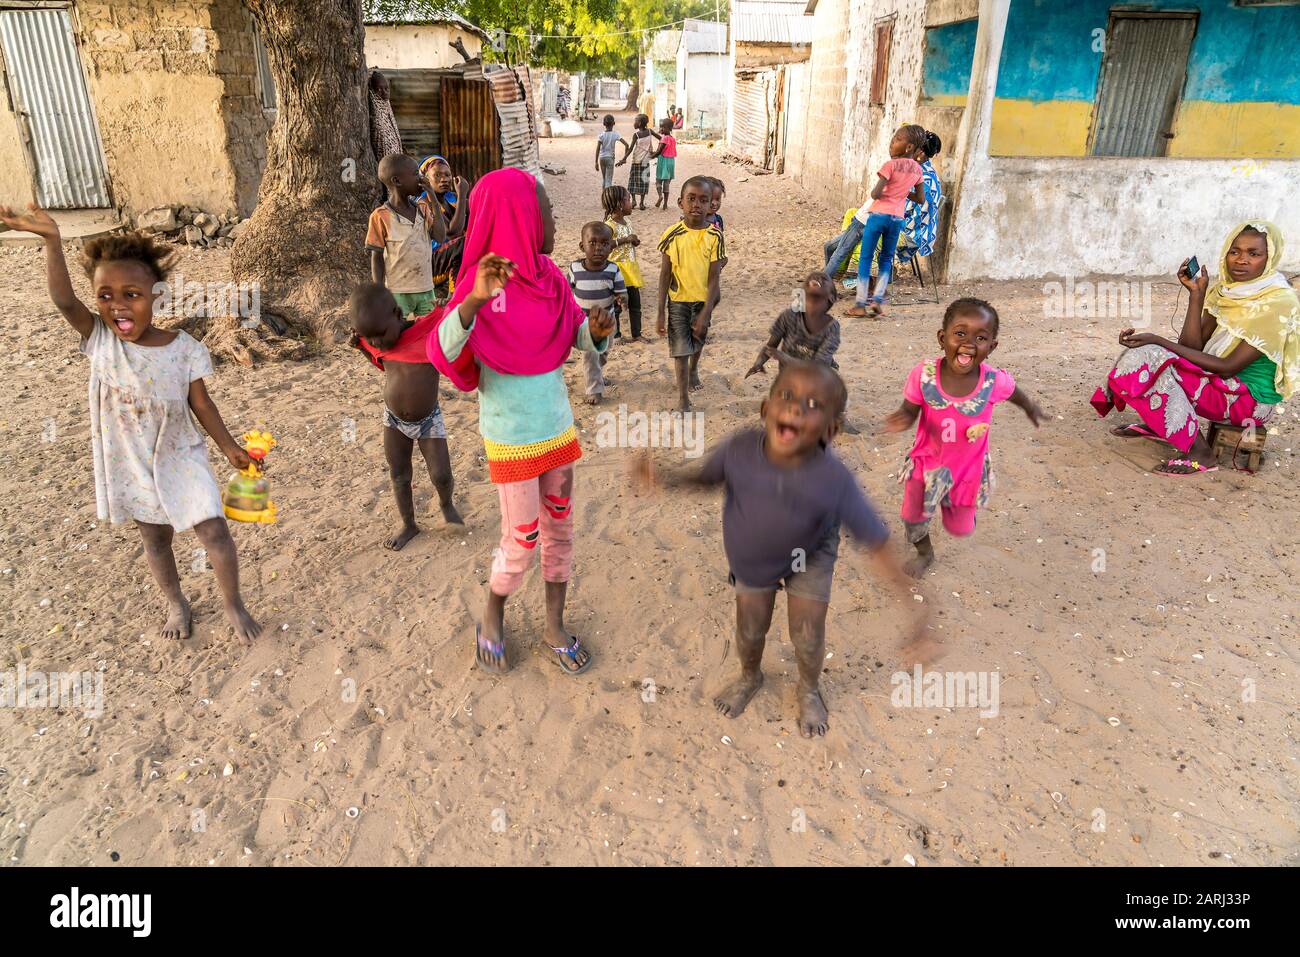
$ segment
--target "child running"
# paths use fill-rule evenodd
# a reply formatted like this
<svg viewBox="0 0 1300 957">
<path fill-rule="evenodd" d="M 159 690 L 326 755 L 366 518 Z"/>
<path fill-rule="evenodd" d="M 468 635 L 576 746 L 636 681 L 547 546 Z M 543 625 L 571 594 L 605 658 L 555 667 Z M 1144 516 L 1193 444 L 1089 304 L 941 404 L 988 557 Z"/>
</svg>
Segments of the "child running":
<svg viewBox="0 0 1300 957">
<path fill-rule="evenodd" d="M 855 306 L 845 314 L 852 317 L 881 316 L 891 276 L 897 243 L 904 221 L 905 204 L 908 199 L 919 205 L 925 202 L 921 182 L 924 174 L 921 166 L 913 157 L 926 143 L 926 129 L 914 124 L 901 127 L 894 135 L 889 146 L 890 159 L 877 170 L 878 179 L 870 194 L 873 201 L 866 211 L 859 256 L 859 271 Z M 869 293 L 873 255 L 879 244 L 879 276 L 873 291 Z"/>
<path fill-rule="evenodd" d="M 908 597 L 908 581 L 887 545 L 889 533 L 849 470 L 828 448 L 837 433 L 846 398 L 845 385 L 830 365 L 794 361 L 782 366 L 760 411 L 762 427 L 735 432 L 713 451 L 697 473 L 665 476 L 666 486 L 726 486 L 723 520 L 724 546 L 736 595 L 736 649 L 741 672 L 718 692 L 712 702 L 722 715 L 737 718 L 763 683 L 761 661 L 778 589 L 786 589 L 790 636 L 798 661 L 798 729 L 805 738 L 826 734 L 829 716 L 818 685 L 825 656 L 825 627 L 842 525 L 870 552 L 885 580 L 901 597 Z M 649 453 L 636 460 L 634 473 L 647 485 L 656 481 Z M 917 615 L 909 646 L 919 652 L 924 617 Z"/>
<path fill-rule="evenodd" d="M 632 193 L 623 187 L 614 186 L 606 189 L 601 196 L 606 218 L 605 222 L 613 232 L 614 245 L 609 257 L 621 270 L 626 285 L 627 311 L 630 324 L 628 342 L 645 343 L 651 341 L 642 334 L 642 314 L 641 293 L 644 282 L 637 257 L 637 250 L 641 242 L 626 218 L 634 210 Z M 621 318 L 616 313 L 616 323 Z"/>
<path fill-rule="evenodd" d="M 261 626 L 249 614 L 240 595 L 237 551 L 223 512 L 221 494 L 209 463 L 204 436 L 194 425 L 195 418 L 235 469 L 248 468 L 251 459 L 230 434 L 203 381 L 214 372 L 208 349 L 183 331 L 160 329 L 153 324 L 155 300 L 169 272 L 168 250 L 140 232 L 109 236 L 86 243 L 82 260 L 94 291 L 97 316 L 76 297 L 64 258 L 58 226 L 46 212 L 32 205 L 28 214 L 0 206 L 0 221 L 10 228 L 29 231 L 44 239 L 51 300 L 81 338 L 80 348 L 90 361 L 89 414 L 98 519 L 117 525 L 133 520 L 140 533 L 151 573 L 168 604 L 168 616 L 160 630 L 161 638 L 182 640 L 191 636 L 192 608 L 182 592 L 172 548 L 173 534 L 193 528 L 211 563 L 222 594 L 225 614 L 238 639 L 249 642 L 261 633 Z"/>
<path fill-rule="evenodd" d="M 627 289 L 620 267 L 609 259 L 615 241 L 612 229 L 604 222 L 594 221 L 583 225 L 580 247 L 585 257 L 571 263 L 565 273 L 574 296 L 584 311 L 599 309 L 615 313 L 615 339 L 620 338 L 617 322 L 618 310 L 626 311 Z M 609 354 L 608 348 L 602 352 L 583 350 L 586 403 L 592 405 L 600 404 L 606 386 L 613 383 L 602 373 Z"/>
<path fill-rule="evenodd" d="M 918 578 L 935 559 L 928 526 L 936 508 L 941 509 L 944 528 L 952 535 L 967 536 L 974 532 L 977 508 L 986 506 L 992 481 L 988 434 L 994 405 L 1006 399 L 1021 408 L 1037 429 L 1043 416 L 1039 406 L 1018 387 L 1010 374 L 983 362 L 997 346 L 999 319 L 995 307 L 980 299 L 960 298 L 948 305 L 937 337 L 943 355 L 919 362 L 907 377 L 902 405 L 886 419 L 886 432 L 906 431 L 920 416 L 915 441 L 898 481 L 905 486 L 901 514 L 909 541 L 918 553 L 905 565 L 908 574 Z"/>
<path fill-rule="evenodd" d="M 493 558 L 482 621 L 475 626 L 475 660 L 482 669 L 499 674 L 509 670 L 504 633 L 504 611 L 507 598 L 518 589 L 540 543 L 546 602 L 545 644 L 565 673 L 578 675 L 591 665 L 592 655 L 566 628 L 563 615 L 573 564 L 573 500 L 574 464 L 581 454 L 561 366 L 572 348 L 603 352 L 614 329 L 613 317 L 600 308 L 584 314 L 568 288 L 564 275 L 549 257 L 554 248 L 555 224 L 550 201 L 541 183 L 519 168 L 505 168 L 485 174 L 472 189 L 464 261 L 450 305 L 429 340 L 429 359 L 461 391 L 478 390 L 480 420 L 491 482 L 497 484 L 502 516 L 500 545 Z"/>
<path fill-rule="evenodd" d="M 657 158 L 656 173 L 656 183 L 657 197 L 655 208 L 668 209 L 670 186 L 675 174 L 675 160 L 677 156 L 677 147 L 676 140 L 672 133 L 673 125 L 671 118 L 660 121 L 659 130 L 660 144 L 651 156 Z"/>
<path fill-rule="evenodd" d="M 453 479 L 443 417 L 438 401 L 439 374 L 429 362 L 427 341 L 442 313 L 438 309 L 414 322 L 404 321 L 402 311 L 389 289 L 369 282 L 355 289 L 349 302 L 354 344 L 384 373 L 384 450 L 403 527 L 383 542 L 385 548 L 399 552 L 420 530 L 415 520 L 412 493 L 412 448 L 418 443 L 432 482 L 437 491 L 444 521 L 463 525 L 463 519 L 452 503 Z"/>
<path fill-rule="evenodd" d="M 597 137 L 596 154 L 596 169 L 602 174 L 602 189 L 612 185 L 614 172 L 616 146 L 621 143 L 626 147 L 625 153 L 630 150 L 630 145 L 618 133 L 614 131 L 615 119 L 610 113 L 603 117 L 604 131 Z"/>
<path fill-rule="evenodd" d="M 389 154 L 379 162 L 379 178 L 388 190 L 388 200 L 370 214 L 365 245 L 370 254 L 372 281 L 390 290 L 405 315 L 422 316 L 432 311 L 437 303 L 432 265 L 434 240 L 441 244 L 447 240 L 446 225 L 441 212 L 431 206 L 429 199 L 419 199 L 427 184 L 414 158 L 403 154 Z"/>
<path fill-rule="evenodd" d="M 650 175 L 650 161 L 654 154 L 655 145 L 652 140 L 660 138 L 659 134 L 649 128 L 649 118 L 644 114 L 638 114 L 634 120 L 634 131 L 632 141 L 618 165 L 622 165 L 627 162 L 630 154 L 632 161 L 627 189 L 633 198 L 640 197 L 640 209 L 645 210 L 645 197 L 647 193 Z"/>
<path fill-rule="evenodd" d="M 689 392 L 703 389 L 697 370 L 713 312 L 720 297 L 720 273 L 725 260 L 725 244 L 721 232 L 705 223 L 712 200 L 712 189 L 705 177 L 696 176 L 684 181 L 678 202 L 683 218 L 662 234 L 658 247 L 662 255 L 658 299 L 657 333 L 668 336 L 670 355 L 674 362 L 678 395 L 678 411 L 690 412 Z"/>
</svg>

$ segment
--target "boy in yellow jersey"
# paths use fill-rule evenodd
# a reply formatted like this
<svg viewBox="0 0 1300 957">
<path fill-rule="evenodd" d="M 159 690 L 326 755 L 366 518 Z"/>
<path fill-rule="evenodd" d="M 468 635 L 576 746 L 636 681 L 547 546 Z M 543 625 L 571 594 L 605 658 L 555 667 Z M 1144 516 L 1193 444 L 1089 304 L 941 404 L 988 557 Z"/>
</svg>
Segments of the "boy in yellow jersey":
<svg viewBox="0 0 1300 957">
<path fill-rule="evenodd" d="M 713 311 L 720 297 L 720 272 L 726 256 L 722 232 L 705 222 L 711 211 L 713 187 L 706 177 L 696 176 L 684 181 L 678 203 L 683 218 L 662 234 L 658 247 L 662 255 L 658 296 L 657 333 L 668 336 L 670 353 L 674 361 L 680 412 L 690 411 L 689 392 L 703 389 L 698 373 L 698 366 Z"/>
</svg>

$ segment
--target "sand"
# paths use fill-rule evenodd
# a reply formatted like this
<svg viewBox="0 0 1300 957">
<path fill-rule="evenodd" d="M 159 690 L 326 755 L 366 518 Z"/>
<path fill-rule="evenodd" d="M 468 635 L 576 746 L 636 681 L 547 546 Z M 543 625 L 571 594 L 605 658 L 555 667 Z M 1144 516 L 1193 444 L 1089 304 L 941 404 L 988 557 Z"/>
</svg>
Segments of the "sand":
<svg viewBox="0 0 1300 957">
<path fill-rule="evenodd" d="M 1039 431 L 1005 405 L 992 435 L 999 482 L 975 536 L 935 535 L 939 561 L 925 581 L 947 672 L 997 672 L 996 716 L 972 707 L 896 707 L 890 701 L 911 602 L 888 593 L 846 546 L 831 603 L 825 694 L 831 730 L 823 740 L 800 738 L 794 723 L 794 655 L 785 637 L 783 599 L 768 644 L 766 686 L 738 720 L 715 715 L 706 695 L 735 666 L 728 651 L 734 617 L 721 543 L 721 495 L 679 493 L 639 497 L 624 478 L 630 449 L 596 447 L 597 411 L 665 409 L 673 399 L 662 343 L 617 349 L 607 370 L 616 381 L 603 410 L 575 401 L 585 452 L 577 476 L 578 551 L 567 620 L 597 656 L 584 677 L 566 677 L 538 652 L 543 587 L 536 571 L 507 607 L 514 671 L 503 679 L 472 668 L 472 628 L 499 528 L 471 397 L 444 401 L 463 530 L 441 527 L 428 479 L 417 472 L 416 505 L 425 531 L 398 555 L 379 547 L 397 523 L 381 447 L 380 378 L 345 348 L 304 362 L 221 366 L 208 385 L 232 432 L 269 428 L 281 442 L 272 457 L 275 527 L 234 525 L 248 605 L 268 628 L 251 648 L 236 644 L 193 534 L 177 536 L 183 585 L 195 602 L 194 637 L 179 646 L 156 635 L 163 607 L 132 528 L 96 522 L 86 408 L 86 369 L 74 335 L 48 304 L 38 249 L 0 250 L 4 486 L 0 507 L 0 670 L 103 671 L 104 713 L 9 707 L 0 712 L 0 863 L 47 864 L 1280 864 L 1297 862 L 1296 654 L 1297 506 L 1292 449 L 1299 437 L 1292 412 L 1269 435 L 1270 455 L 1256 476 L 1227 469 L 1191 480 L 1150 475 L 1157 446 L 1112 438 L 1086 402 L 1116 353 L 1122 320 L 1045 318 L 1042 282 L 943 287 L 944 300 L 972 293 L 1003 313 L 996 356 L 1048 412 Z M 696 403 L 710 444 L 756 420 L 769 376 L 742 376 L 840 212 L 801 198 L 796 183 L 718 162 L 718 150 L 683 144 L 679 174 L 724 177 L 729 263 Z M 909 440 L 876 426 L 896 406 L 907 370 L 933 350 L 939 305 L 897 306 L 885 322 L 846 321 L 840 363 L 862 433 L 836 448 L 898 533 L 896 474 Z M 591 136 L 543 142 L 543 159 L 568 168 L 549 180 L 559 218 L 559 261 L 575 253 L 580 224 L 600 216 Z M 226 279 L 225 251 L 183 252 L 187 278 Z M 1176 309 L 1171 277 L 1154 288 L 1155 327 Z M 642 238 L 657 238 L 671 217 L 636 214 Z M 661 450 L 661 465 L 682 464 L 681 451 Z"/>
</svg>

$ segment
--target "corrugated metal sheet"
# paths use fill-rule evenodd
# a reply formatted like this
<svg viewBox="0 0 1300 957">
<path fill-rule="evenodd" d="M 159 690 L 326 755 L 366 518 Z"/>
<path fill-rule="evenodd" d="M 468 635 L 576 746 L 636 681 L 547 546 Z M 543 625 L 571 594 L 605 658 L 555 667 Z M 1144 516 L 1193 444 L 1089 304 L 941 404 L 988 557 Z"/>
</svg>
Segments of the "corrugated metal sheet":
<svg viewBox="0 0 1300 957">
<path fill-rule="evenodd" d="M 442 154 L 441 101 L 441 81 L 448 71 L 423 69 L 384 71 L 390 83 L 390 99 L 405 151 L 420 158 L 436 153 Z M 466 175 L 455 169 L 459 175 Z"/>
<path fill-rule="evenodd" d="M 813 40 L 813 29 L 814 17 L 805 15 L 806 2 L 754 2 L 750 0 L 739 0 L 733 4 L 730 20 L 732 37 L 737 42 L 797 44 L 811 44 Z"/>
<path fill-rule="evenodd" d="M 723 29 L 719 31 L 710 30 L 690 31 L 684 33 L 681 41 L 688 53 L 713 53 L 718 54 L 727 52 L 727 42 L 724 24 Z"/>
<path fill-rule="evenodd" d="M 441 104 L 442 152 L 455 172 L 473 182 L 486 173 L 501 166 L 501 127 L 491 83 L 463 78 L 454 74 L 446 74 L 441 79 Z"/>
<path fill-rule="evenodd" d="M 730 145 L 732 151 L 766 168 L 769 160 L 769 147 L 772 117 L 769 112 L 770 87 L 775 81 L 774 71 L 768 70 L 736 74 L 734 89 L 734 120 Z"/>
<path fill-rule="evenodd" d="M 1187 60 L 1197 21 L 1191 16 L 1113 15 L 1104 58 L 1094 125 L 1092 154 L 1111 156 L 1165 156 L 1175 110 L 1186 78 Z"/>
<path fill-rule="evenodd" d="M 21 123 L 25 126 L 36 168 L 36 194 L 38 203 L 45 208 L 107 207 L 111 205 L 100 143 L 67 10 L 38 9 L 0 12 L 0 40 Z"/>
<path fill-rule="evenodd" d="M 409 3 L 404 8 L 387 10 L 378 4 L 367 0 L 363 5 L 363 23 L 378 25 L 402 25 L 447 24 L 478 36 L 483 40 L 490 42 L 491 38 L 488 33 L 444 5 L 435 5 L 423 0 L 419 3 Z"/>
</svg>

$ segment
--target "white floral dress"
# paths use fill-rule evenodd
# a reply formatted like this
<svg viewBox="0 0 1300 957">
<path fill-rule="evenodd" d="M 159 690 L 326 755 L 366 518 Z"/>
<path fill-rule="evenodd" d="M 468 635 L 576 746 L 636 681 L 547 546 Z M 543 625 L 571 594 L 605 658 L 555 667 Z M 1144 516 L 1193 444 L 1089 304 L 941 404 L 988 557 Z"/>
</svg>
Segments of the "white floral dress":
<svg viewBox="0 0 1300 957">
<path fill-rule="evenodd" d="M 179 532 L 223 514 L 220 491 L 208 460 L 205 438 L 194 421 L 188 403 L 189 384 L 214 372 L 208 349 L 182 330 L 170 344 L 150 348 L 123 341 L 97 317 L 90 336 L 80 347 L 90 360 L 89 407 L 98 518 L 117 524 L 133 520 L 171 526 Z"/>
</svg>

